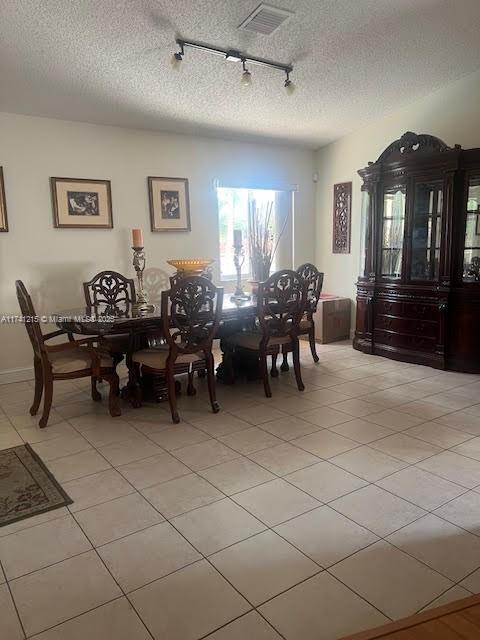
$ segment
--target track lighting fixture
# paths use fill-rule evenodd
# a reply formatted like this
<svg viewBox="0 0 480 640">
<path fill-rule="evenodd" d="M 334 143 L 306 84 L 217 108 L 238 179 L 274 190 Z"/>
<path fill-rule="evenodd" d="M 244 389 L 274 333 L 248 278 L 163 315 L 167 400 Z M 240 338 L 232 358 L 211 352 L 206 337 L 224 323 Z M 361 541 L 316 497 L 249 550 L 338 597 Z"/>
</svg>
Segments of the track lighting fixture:
<svg viewBox="0 0 480 640">
<path fill-rule="evenodd" d="M 185 54 L 185 47 L 203 50 L 217 55 L 221 55 L 225 60 L 233 62 L 242 62 L 243 71 L 241 81 L 241 86 L 250 86 L 252 83 L 252 73 L 246 68 L 246 63 L 254 64 L 268 67 L 282 71 L 286 74 L 286 79 L 284 85 L 288 94 L 292 94 L 295 89 L 294 83 L 290 80 L 289 75 L 293 70 L 292 65 L 250 56 L 244 54 L 238 50 L 230 49 L 223 49 L 198 42 L 176 39 L 176 42 L 181 51 L 175 53 L 172 59 L 172 63 L 175 69 L 179 68 Z"/>
</svg>

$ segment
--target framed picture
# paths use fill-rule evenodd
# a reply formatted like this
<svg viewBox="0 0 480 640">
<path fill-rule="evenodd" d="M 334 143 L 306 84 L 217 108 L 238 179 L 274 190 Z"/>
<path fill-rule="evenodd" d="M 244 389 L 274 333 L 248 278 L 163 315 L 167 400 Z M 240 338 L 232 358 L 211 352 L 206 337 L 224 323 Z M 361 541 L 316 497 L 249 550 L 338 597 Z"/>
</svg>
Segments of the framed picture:
<svg viewBox="0 0 480 640">
<path fill-rule="evenodd" d="M 352 189 L 352 182 L 334 184 L 333 213 L 332 253 L 342 253 L 346 254 L 350 253 L 351 237 L 351 211 Z"/>
<path fill-rule="evenodd" d="M 149 200 L 150 204 L 151 231 L 191 231 L 189 202 L 188 180 L 183 178 L 148 177 Z"/>
<path fill-rule="evenodd" d="M 0 232 L 8 232 L 8 223 L 6 206 L 5 191 L 3 175 L 3 169 L 4 168 L 0 167 Z"/>
<path fill-rule="evenodd" d="M 55 228 L 113 228 L 111 192 L 110 180 L 98 180 L 52 177 L 50 181 L 53 207 L 54 223 Z"/>
</svg>

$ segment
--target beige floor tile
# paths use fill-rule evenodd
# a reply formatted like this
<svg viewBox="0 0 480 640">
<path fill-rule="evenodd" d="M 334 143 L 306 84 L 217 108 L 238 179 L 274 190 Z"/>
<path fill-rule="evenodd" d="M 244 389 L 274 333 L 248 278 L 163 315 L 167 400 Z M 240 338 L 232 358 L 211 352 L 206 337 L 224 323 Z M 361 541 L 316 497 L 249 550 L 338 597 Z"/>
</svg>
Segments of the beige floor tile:
<svg viewBox="0 0 480 640">
<path fill-rule="evenodd" d="M 275 398 L 270 398 L 271 404 L 263 403 L 263 402 L 253 406 L 232 410 L 231 413 L 241 419 L 255 426 L 272 420 L 280 419 L 285 417 L 285 413 L 275 408 Z"/>
<path fill-rule="evenodd" d="M 4 568 L 7 579 L 10 580 L 53 564 L 84 552 L 92 548 L 89 542 L 71 515 L 51 521 L 0 538 L 0 560 Z"/>
<path fill-rule="evenodd" d="M 281 636 L 255 611 L 252 611 L 225 626 L 212 634 L 208 636 L 208 640 L 281 640 Z"/>
<path fill-rule="evenodd" d="M 409 467 L 376 482 L 377 485 L 396 495 L 417 505 L 426 510 L 432 510 L 460 495 L 466 491 L 465 488 L 416 467 Z"/>
<path fill-rule="evenodd" d="M 410 402 L 397 406 L 397 410 L 414 416 L 426 421 L 431 420 L 448 413 L 452 410 L 448 409 L 437 404 L 430 403 L 424 400 L 418 400 L 416 401 Z"/>
<path fill-rule="evenodd" d="M 50 470 L 59 482 L 65 482 L 103 471 L 111 468 L 111 466 L 98 452 L 93 449 L 89 449 L 84 451 L 64 457 L 49 461 L 48 466 Z"/>
<path fill-rule="evenodd" d="M 301 437 L 291 441 L 293 445 L 301 448 L 323 459 L 327 459 L 359 446 L 357 442 L 326 429 L 321 431 Z"/>
<path fill-rule="evenodd" d="M 89 441 L 91 445 L 97 448 L 118 442 L 120 442 L 134 438 L 139 435 L 135 429 L 124 421 L 119 421 L 116 423 L 101 423 L 92 428 L 82 431 L 82 435 Z"/>
<path fill-rule="evenodd" d="M 418 467 L 431 472 L 453 482 L 455 482 L 467 488 L 473 488 L 480 484 L 480 462 L 456 453 L 449 451 L 445 451 L 432 457 L 417 463 Z"/>
<path fill-rule="evenodd" d="M 279 445 L 265 450 L 250 454 L 250 458 L 273 473 L 281 476 L 311 465 L 318 462 L 318 458 L 310 453 L 288 443 L 283 443 Z"/>
<path fill-rule="evenodd" d="M 92 448 L 88 441 L 79 434 L 74 435 L 60 436 L 60 437 L 37 443 L 32 444 L 32 447 L 44 462 L 48 462 L 69 455 L 81 452 Z"/>
<path fill-rule="evenodd" d="M 341 393 L 351 398 L 363 396 L 372 392 L 372 387 L 368 385 L 358 381 L 348 381 L 335 386 L 331 387 L 331 390 L 337 392 Z"/>
<path fill-rule="evenodd" d="M 57 626 L 36 636 L 36 640 L 84 640 L 88 638 L 92 640 L 151 640 L 151 636 L 126 598 L 120 598 Z"/>
<path fill-rule="evenodd" d="M 480 537 L 480 494 L 474 491 L 469 491 L 445 504 L 436 510 L 435 514 L 456 525 Z"/>
<path fill-rule="evenodd" d="M 142 489 L 191 473 L 189 469 L 175 458 L 168 453 L 162 453 L 158 455 L 117 467 L 117 469 L 136 489 Z"/>
<path fill-rule="evenodd" d="M 7 585 L 0 585 L 0 609 L 1 613 L 0 618 L 0 637 L 4 640 L 23 640 L 24 636 L 17 614 L 8 589 Z"/>
<path fill-rule="evenodd" d="M 125 441 L 113 443 L 98 448 L 98 450 L 113 466 L 117 466 L 151 457 L 159 454 L 163 452 L 161 448 L 145 437 L 138 435 L 133 438 Z"/>
<path fill-rule="evenodd" d="M 337 391 L 333 391 L 332 388 L 324 388 L 309 392 L 307 390 L 304 394 L 305 399 L 310 401 L 320 406 L 333 404 L 348 400 L 351 396 Z"/>
<path fill-rule="evenodd" d="M 232 449 L 242 454 L 247 454 L 274 446 L 282 443 L 282 440 L 264 430 L 257 427 L 251 427 L 251 428 L 235 433 L 219 437 L 219 440 Z"/>
<path fill-rule="evenodd" d="M 412 464 L 436 454 L 443 450 L 441 448 L 403 433 L 395 433 L 395 434 L 374 442 L 370 444 L 370 447 L 383 452 L 391 456 Z"/>
<path fill-rule="evenodd" d="M 190 474 L 141 490 L 146 499 L 167 518 L 173 517 L 224 498 L 224 494 L 204 479 L 195 474 Z"/>
<path fill-rule="evenodd" d="M 411 615 L 415 613 L 452 586 L 452 582 L 385 541 L 380 541 L 344 560 L 330 569 L 335 576 L 391 618 L 396 619 Z"/>
<path fill-rule="evenodd" d="M 343 559 L 378 540 L 376 535 L 335 511 L 328 506 L 322 506 L 276 527 L 274 530 L 311 558 L 322 567 L 327 568 Z"/>
<path fill-rule="evenodd" d="M 464 432 L 473 436 L 480 436 L 480 421 L 479 416 L 467 411 L 457 411 L 440 417 L 434 421 L 438 423 Z"/>
<path fill-rule="evenodd" d="M 383 537 L 425 515 L 425 511 L 418 507 L 373 485 L 370 485 L 331 502 L 330 506 L 355 522 L 365 527 L 379 536 Z"/>
<path fill-rule="evenodd" d="M 117 581 L 125 592 L 129 592 L 147 584 L 200 559 L 201 555 L 167 522 L 163 522 L 103 546 L 98 549 L 100 555 Z"/>
<path fill-rule="evenodd" d="M 374 482 L 407 466 L 407 464 L 380 451 L 375 450 L 368 446 L 362 446 L 341 454 L 331 459 L 333 463 L 354 474 L 370 482 Z"/>
<path fill-rule="evenodd" d="M 328 428 L 348 421 L 352 419 L 349 415 L 342 411 L 340 411 L 328 406 L 323 406 L 313 411 L 309 411 L 299 414 L 298 417 L 317 426 L 317 431 L 321 428 Z M 292 436 L 292 439 L 304 434 L 296 433 L 298 434 Z"/>
<path fill-rule="evenodd" d="M 271 480 L 275 479 L 274 475 L 251 460 L 242 457 L 237 459 L 214 466 L 199 472 L 199 474 L 205 478 L 212 484 L 227 495 L 237 493 Z M 268 453 L 272 449 L 268 449 L 257 453 Z M 254 456 L 258 454 L 251 454 Z"/>
<path fill-rule="evenodd" d="M 348 438 L 360 444 L 369 444 L 369 443 L 392 434 L 392 430 L 380 425 L 373 424 L 361 418 L 355 418 L 347 422 L 331 427 L 329 430 Z"/>
<path fill-rule="evenodd" d="M 424 517 L 394 533 L 387 538 L 388 541 L 443 575 L 456 582 L 465 577 L 480 565 L 480 538 L 432 514 L 428 514 Z"/>
<path fill-rule="evenodd" d="M 476 416 L 479 417 L 480 415 L 480 404 L 476 404 L 469 407 L 465 408 L 463 412 L 468 415 Z"/>
<path fill-rule="evenodd" d="M 380 405 L 365 401 L 364 399 L 358 398 L 351 398 L 342 402 L 338 402 L 331 407 L 336 410 L 341 411 L 353 417 L 364 417 L 377 412 L 381 411 L 383 407 Z"/>
<path fill-rule="evenodd" d="M 75 512 L 134 492 L 134 488 L 114 469 L 105 471 L 63 483 L 63 488 L 73 501 L 69 507 L 70 511 Z"/>
<path fill-rule="evenodd" d="M 5 412 L 11 422 L 16 429 L 33 428 L 39 429 L 38 423 L 39 423 L 40 416 L 30 416 L 29 412 L 29 408 L 33 399 L 33 392 L 32 396 L 22 409 L 14 410 L 10 410 L 5 406 Z M 48 428 L 58 423 L 64 422 L 63 417 L 52 408 L 49 417 L 47 429 Z"/>
<path fill-rule="evenodd" d="M 480 462 L 480 437 L 476 437 L 463 443 L 458 445 L 451 450 L 455 452 L 474 459 Z"/>
<path fill-rule="evenodd" d="M 99 413 L 92 411 L 87 414 L 69 419 L 69 423 L 74 426 L 75 429 L 81 432 L 108 427 L 114 427 L 119 429 L 130 425 L 122 418 L 117 417 L 113 418 L 105 410 Z M 94 403 L 94 408 L 98 406 Z M 129 430 L 127 433 L 131 433 Z"/>
<path fill-rule="evenodd" d="M 130 597 L 136 609 L 155 638 L 168 638 L 168 640 L 196 640 L 215 630 L 248 611 L 250 606 L 207 561 L 200 561 L 140 589 L 134 592 Z"/>
<path fill-rule="evenodd" d="M 197 429 L 187 424 L 180 424 L 173 427 L 149 434 L 149 438 L 168 451 L 175 451 L 175 450 L 209 440 L 210 440 L 210 436 L 199 429 Z"/>
<path fill-rule="evenodd" d="M 332 375 L 328 373 L 322 373 L 319 371 L 314 370 L 310 378 L 311 383 L 320 388 L 326 388 L 335 386 L 344 382 L 344 377 L 340 374 L 344 373 L 341 371 L 336 375 Z M 303 370 L 302 373 L 303 376 Z"/>
<path fill-rule="evenodd" d="M 162 522 L 164 518 L 138 493 L 130 494 L 78 512 L 74 515 L 94 546 L 99 546 L 137 531 Z"/>
<path fill-rule="evenodd" d="M 22 429 L 16 429 L 24 441 L 31 444 L 45 441 L 60 437 L 64 437 L 69 436 L 69 437 L 78 435 L 78 432 L 70 425 L 66 422 L 62 422 L 50 425 L 46 428 L 40 429 L 38 425 Z"/>
<path fill-rule="evenodd" d="M 34 516 L 0 527 L 0 538 L 43 523 L 70 515 L 70 513 L 67 507 L 62 507 Z M 0 574 L 0 581 L 1 579 L 1 572 Z"/>
<path fill-rule="evenodd" d="M 182 462 L 194 471 L 200 470 L 238 458 L 240 454 L 217 440 L 212 439 L 175 450 L 175 456 Z"/>
<path fill-rule="evenodd" d="M 419 611 L 421 612 L 439 607 L 456 601 L 468 597 L 472 594 L 464 588 L 458 585 L 456 585 L 449 589 L 422 609 Z"/>
<path fill-rule="evenodd" d="M 297 415 L 298 413 L 316 409 L 319 405 L 317 403 L 310 400 L 303 393 L 298 395 L 292 395 L 286 396 L 282 394 L 282 396 L 277 398 L 275 395 L 275 408 L 289 415 Z M 270 402 L 271 399 L 265 398 L 265 402 Z M 308 388 L 308 381 L 304 380 L 304 382 Z"/>
<path fill-rule="evenodd" d="M 221 411 L 217 414 L 207 415 L 199 419 L 192 422 L 194 426 L 213 437 L 218 437 L 234 433 L 251 428 L 251 424 L 232 415 L 225 411 Z"/>
<path fill-rule="evenodd" d="M 413 427 L 404 432 L 407 434 L 443 448 L 448 448 L 453 447 L 466 441 L 474 437 L 470 434 L 465 433 L 456 429 L 453 429 L 444 425 L 431 421 Z"/>
<path fill-rule="evenodd" d="M 472 573 L 468 576 L 460 583 L 462 587 L 466 588 L 472 593 L 477 594 L 475 593 L 480 593 L 480 569 L 478 569 Z"/>
<path fill-rule="evenodd" d="M 235 495 L 233 499 L 271 528 L 272 527 L 309 510 L 319 506 L 319 502 L 310 496 L 281 479 L 277 479 Z"/>
<path fill-rule="evenodd" d="M 6 449 L 24 444 L 24 442 L 15 429 L 12 427 L 6 430 L 2 430 L 0 433 L 0 450 Z"/>
<path fill-rule="evenodd" d="M 444 391 L 444 392 L 426 397 L 424 401 L 431 403 L 436 404 L 452 411 L 457 410 L 461 410 L 474 404 L 476 400 L 454 393 L 455 389 Z"/>
<path fill-rule="evenodd" d="M 324 572 L 278 596 L 258 609 L 277 630 L 288 640 L 332 640 L 386 623 L 388 619 L 328 573 Z"/>
<path fill-rule="evenodd" d="M 320 429 L 320 427 L 298 416 L 289 416 L 291 415 L 261 424 L 261 429 L 283 440 L 291 440 L 305 434 L 308 434 L 316 431 Z"/>
<path fill-rule="evenodd" d="M 244 509 L 229 499 L 225 499 L 188 512 L 171 520 L 172 524 L 187 538 L 195 548 L 205 555 L 209 555 L 226 547 L 249 537 L 266 529 L 263 524 Z"/>
<path fill-rule="evenodd" d="M 371 415 L 366 416 L 365 419 L 369 422 L 383 426 L 396 431 L 402 431 L 425 421 L 421 418 L 399 411 L 398 407 L 395 409 L 387 409 Z"/>
<path fill-rule="evenodd" d="M 316 464 L 297 471 L 284 477 L 287 481 L 313 496 L 318 500 L 322 502 L 328 502 L 362 487 L 368 484 L 363 480 L 326 461 L 323 461 Z"/>
<path fill-rule="evenodd" d="M 251 603 L 256 607 L 260 604 L 320 571 L 320 567 L 272 531 L 266 531 L 227 548 L 211 556 L 210 560 L 222 575 Z"/>
<path fill-rule="evenodd" d="M 120 596 L 121 592 L 95 552 L 91 551 L 14 580 L 10 584 L 15 602 L 27 635 L 32 635 L 60 623 Z"/>
</svg>

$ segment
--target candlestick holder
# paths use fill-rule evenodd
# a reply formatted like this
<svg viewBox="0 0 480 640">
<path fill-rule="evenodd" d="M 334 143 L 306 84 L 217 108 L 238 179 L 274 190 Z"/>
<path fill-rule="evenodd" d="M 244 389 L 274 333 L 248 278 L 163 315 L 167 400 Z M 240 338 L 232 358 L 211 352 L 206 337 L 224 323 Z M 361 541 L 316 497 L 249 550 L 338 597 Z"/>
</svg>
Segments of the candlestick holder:
<svg viewBox="0 0 480 640">
<path fill-rule="evenodd" d="M 146 262 L 144 247 L 132 247 L 133 253 L 133 265 L 137 275 L 138 283 L 138 290 L 136 295 L 137 301 L 133 304 L 133 309 L 138 312 L 146 312 L 153 311 L 154 307 L 153 305 L 149 304 L 148 295 L 144 289 L 143 274 Z"/>
<path fill-rule="evenodd" d="M 245 254 L 244 249 L 242 244 L 234 245 L 234 264 L 236 269 L 237 275 L 237 279 L 235 291 L 231 298 L 232 301 L 245 301 L 250 299 L 250 296 L 243 291 L 241 284 L 241 271 L 245 258 Z"/>
</svg>

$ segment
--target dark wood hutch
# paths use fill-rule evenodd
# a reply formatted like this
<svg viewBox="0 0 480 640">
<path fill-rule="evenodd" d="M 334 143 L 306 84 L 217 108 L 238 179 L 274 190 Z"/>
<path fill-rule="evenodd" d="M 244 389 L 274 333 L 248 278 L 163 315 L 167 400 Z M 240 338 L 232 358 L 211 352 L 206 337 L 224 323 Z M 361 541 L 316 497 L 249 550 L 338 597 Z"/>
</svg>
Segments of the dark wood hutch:
<svg viewBox="0 0 480 640">
<path fill-rule="evenodd" d="M 451 148 L 434 136 L 408 132 L 385 149 L 376 162 L 359 171 L 363 180 L 362 195 L 361 264 L 357 288 L 357 309 L 354 347 L 361 351 L 442 369 L 480 373 L 480 149 L 463 150 L 458 144 Z"/>
</svg>

